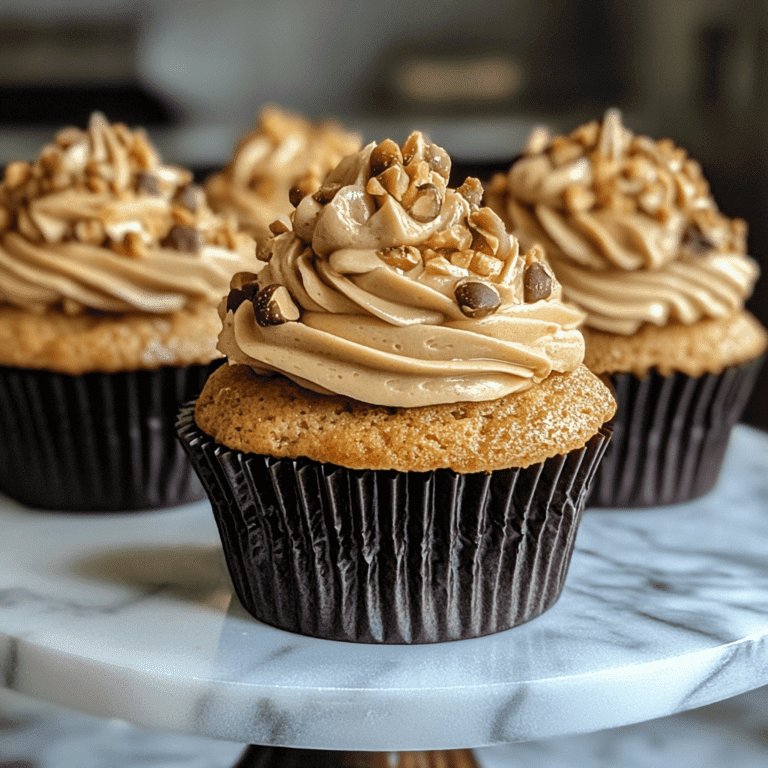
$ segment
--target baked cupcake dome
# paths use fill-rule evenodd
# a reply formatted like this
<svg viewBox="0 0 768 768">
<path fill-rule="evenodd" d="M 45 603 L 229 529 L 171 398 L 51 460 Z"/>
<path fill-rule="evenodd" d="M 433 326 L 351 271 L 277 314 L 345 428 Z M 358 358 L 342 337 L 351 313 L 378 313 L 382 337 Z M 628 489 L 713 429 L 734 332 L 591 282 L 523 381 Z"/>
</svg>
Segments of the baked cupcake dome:
<svg viewBox="0 0 768 768">
<path fill-rule="evenodd" d="M 213 214 L 187 170 L 163 164 L 144 134 L 94 114 L 87 129 L 65 128 L 33 163 L 18 162 L 8 165 L 0 190 L 0 429 L 5 448 L 0 489 L 30 506 L 77 510 L 118 510 L 165 506 L 201 497 L 202 490 L 174 442 L 173 416 L 178 402 L 198 392 L 214 361 L 221 359 L 215 347 L 219 325 L 217 305 L 233 273 L 251 258 L 256 244 L 231 222 Z"/>
<path fill-rule="evenodd" d="M 237 595 L 255 617 L 285 629 L 321 637 L 364 642 L 414 643 L 474 637 L 509 628 L 539 614 L 557 599 L 565 577 L 584 496 L 607 439 L 603 427 L 615 408 L 610 392 L 580 364 L 584 342 L 576 329 L 582 314 L 561 304 L 559 285 L 536 251 L 523 254 L 493 212 L 480 206 L 481 184 L 470 178 L 457 190 L 447 187 L 450 158 L 416 132 L 401 147 L 391 140 L 371 145 L 340 162 L 315 194 L 302 199 L 291 218 L 273 224 L 274 237 L 259 248 L 266 265 L 256 274 L 237 275 L 222 313 L 224 321 L 219 346 L 231 363 L 210 377 L 198 401 L 181 412 L 179 434 L 209 492 Z"/>
<path fill-rule="evenodd" d="M 596 373 L 611 375 L 620 398 L 611 447 L 601 469 L 592 503 L 604 506 L 643 506 L 689 500 L 707 491 L 715 482 L 730 430 L 744 407 L 766 347 L 766 331 L 743 307 L 758 275 L 757 265 L 745 255 L 746 224 L 720 214 L 699 165 L 669 140 L 654 141 L 626 130 L 617 111 L 609 111 L 601 124 L 594 120 L 565 136 L 552 137 L 545 131 L 533 132 L 526 149 L 507 174 L 494 177 L 485 198 L 525 244 L 541 243 L 566 297 L 585 311 L 586 364 Z"/>
<path fill-rule="evenodd" d="M 300 116 L 270 105 L 263 108 L 253 130 L 240 140 L 227 167 L 210 177 L 205 185 L 210 204 L 215 211 L 234 215 L 242 228 L 258 239 L 270 236 L 269 226 L 275 219 L 292 211 L 291 194 L 303 196 L 317 189 L 326 173 L 336 166 L 340 159 L 359 150 L 361 143 L 360 137 L 345 130 L 335 122 L 329 121 L 313 124 Z"/>
</svg>

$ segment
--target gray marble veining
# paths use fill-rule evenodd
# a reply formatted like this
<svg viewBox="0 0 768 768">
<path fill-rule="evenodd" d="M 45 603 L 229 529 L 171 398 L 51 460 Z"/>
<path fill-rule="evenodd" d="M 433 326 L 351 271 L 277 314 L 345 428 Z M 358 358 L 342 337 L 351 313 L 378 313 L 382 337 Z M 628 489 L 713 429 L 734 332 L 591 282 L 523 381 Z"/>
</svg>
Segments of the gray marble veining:
<svg viewBox="0 0 768 768">
<path fill-rule="evenodd" d="M 721 700 L 768 683 L 768 435 L 741 426 L 735 432 L 720 482 L 711 495 L 688 504 L 650 510 L 585 512 L 564 594 L 552 609 L 527 625 L 482 639 L 417 647 L 366 646 L 309 639 L 275 630 L 248 617 L 234 598 L 221 562 L 216 530 L 207 503 L 144 515 L 79 516 L 36 513 L 3 500 L 0 514 L 0 681 L 7 687 L 46 700 L 156 728 L 237 741 L 304 747 L 371 750 L 455 748 L 540 739 L 595 730 L 656 718 Z"/>
</svg>

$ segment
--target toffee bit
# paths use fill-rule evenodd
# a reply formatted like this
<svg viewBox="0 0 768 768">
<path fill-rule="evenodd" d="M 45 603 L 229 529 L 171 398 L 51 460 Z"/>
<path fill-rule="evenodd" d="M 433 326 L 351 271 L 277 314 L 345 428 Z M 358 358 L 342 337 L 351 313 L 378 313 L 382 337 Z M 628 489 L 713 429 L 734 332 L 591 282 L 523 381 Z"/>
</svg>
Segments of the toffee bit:
<svg viewBox="0 0 768 768">
<path fill-rule="evenodd" d="M 421 261 L 421 252 L 414 246 L 392 246 L 387 248 L 382 249 L 377 252 L 378 257 L 387 264 L 403 271 L 409 271 L 418 265 Z"/>
<path fill-rule="evenodd" d="M 322 204 L 330 202 L 338 191 L 341 189 L 341 184 L 335 183 L 323 184 L 312 197 L 318 202 Z"/>
<path fill-rule="evenodd" d="M 460 309 L 466 316 L 474 319 L 486 317 L 496 311 L 501 303 L 500 295 L 495 287 L 487 283 L 478 281 L 466 281 L 458 285 L 455 291 L 455 296 Z"/>
<path fill-rule="evenodd" d="M 462 185 L 456 191 L 472 206 L 480 206 L 482 200 L 483 190 L 482 184 L 477 178 L 471 177 L 467 177 Z"/>
<path fill-rule="evenodd" d="M 538 262 L 532 262 L 524 271 L 523 279 L 524 301 L 527 303 L 532 303 L 549 297 L 552 289 L 552 278 L 544 266 Z"/>
<path fill-rule="evenodd" d="M 425 151 L 426 158 L 431 168 L 435 171 L 447 181 L 449 179 L 451 168 L 451 160 L 449 154 L 443 148 L 431 143 L 426 146 Z"/>
<path fill-rule="evenodd" d="M 153 174 L 144 172 L 138 174 L 136 182 L 136 192 L 156 196 L 160 194 L 159 186 L 157 177 Z"/>
<path fill-rule="evenodd" d="M 196 184 L 191 183 L 183 186 L 177 193 L 175 197 L 175 202 L 179 205 L 194 213 L 198 211 L 202 205 L 204 198 L 204 193 L 202 188 Z"/>
<path fill-rule="evenodd" d="M 190 253 L 196 253 L 200 248 L 202 244 L 202 237 L 199 231 L 191 227 L 179 225 L 172 227 L 168 235 L 163 242 L 163 245 L 178 251 Z"/>
<path fill-rule="evenodd" d="M 392 139 L 386 139 L 375 147 L 372 152 L 370 158 L 370 170 L 372 178 L 377 176 L 388 168 L 394 165 L 403 163 L 403 157 L 399 147 Z"/>
<path fill-rule="evenodd" d="M 300 311 L 293 301 L 287 288 L 279 284 L 271 284 L 258 292 L 256 298 L 253 302 L 255 319 L 259 326 L 264 327 L 276 325 L 298 320 L 300 316 Z"/>
<path fill-rule="evenodd" d="M 691 224 L 685 230 L 682 237 L 682 245 L 691 253 L 698 255 L 703 255 L 711 251 L 715 248 L 715 244 L 708 238 L 696 224 Z"/>
</svg>

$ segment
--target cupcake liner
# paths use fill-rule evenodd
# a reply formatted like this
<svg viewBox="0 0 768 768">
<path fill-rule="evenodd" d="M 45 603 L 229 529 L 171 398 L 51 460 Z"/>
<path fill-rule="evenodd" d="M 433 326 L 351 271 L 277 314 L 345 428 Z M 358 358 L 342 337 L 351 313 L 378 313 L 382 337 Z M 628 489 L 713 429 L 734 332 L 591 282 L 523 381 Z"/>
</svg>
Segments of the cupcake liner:
<svg viewBox="0 0 768 768">
<path fill-rule="evenodd" d="M 610 378 L 619 405 L 613 421 L 613 437 L 595 477 L 588 507 L 636 508 L 685 502 L 703 495 L 713 487 L 719 475 L 731 430 L 741 416 L 765 357 L 725 369 L 722 373 L 691 377 L 680 372 L 665 377 L 652 370 L 644 379 L 628 373 L 613 374 Z"/>
<path fill-rule="evenodd" d="M 497 470 L 491 473 L 459 474 L 447 468 L 425 473 L 349 469 L 304 458 L 288 459 L 245 453 L 220 445 L 195 425 L 193 403 L 182 408 L 177 425 L 179 436 L 209 494 L 234 588 L 245 609 L 261 621 L 289 631 L 320 638 L 371 643 L 425 643 L 484 636 L 527 622 L 551 606 L 559 597 L 571 557 L 577 526 L 593 474 L 608 440 L 609 430 L 601 431 L 583 448 L 524 469 Z"/>
<path fill-rule="evenodd" d="M 178 505 L 202 499 L 206 495 L 177 440 L 173 424 L 180 403 L 199 393 L 208 375 L 220 364 L 218 360 L 211 364 L 161 368 L 157 370 L 104 373 L 97 372 L 76 376 L 41 370 L 0 367 L 0 440 L 4 457 L 0 469 L 0 491 L 30 507 L 63 511 L 130 511 Z"/>
</svg>

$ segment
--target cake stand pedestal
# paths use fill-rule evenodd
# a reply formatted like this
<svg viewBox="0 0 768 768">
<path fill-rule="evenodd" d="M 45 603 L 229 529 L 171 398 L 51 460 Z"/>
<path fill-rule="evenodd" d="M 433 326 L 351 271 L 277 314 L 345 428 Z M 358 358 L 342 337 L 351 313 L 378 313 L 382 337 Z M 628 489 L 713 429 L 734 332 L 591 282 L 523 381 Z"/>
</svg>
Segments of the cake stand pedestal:
<svg viewBox="0 0 768 768">
<path fill-rule="evenodd" d="M 640 511 L 612 510 L 585 512 L 564 593 L 555 607 L 526 625 L 487 638 L 423 646 L 369 646 L 310 639 L 271 628 L 247 616 L 233 596 L 224 568 L 216 528 L 207 502 L 161 512 L 126 515 L 43 514 L 0 499 L 0 684 L 46 701 L 155 728 L 248 743 L 310 749 L 382 751 L 458 749 L 595 731 L 664 716 L 725 699 L 768 683 L 768 434 L 740 426 L 735 430 L 720 481 L 712 493 L 689 504 Z"/>
</svg>

